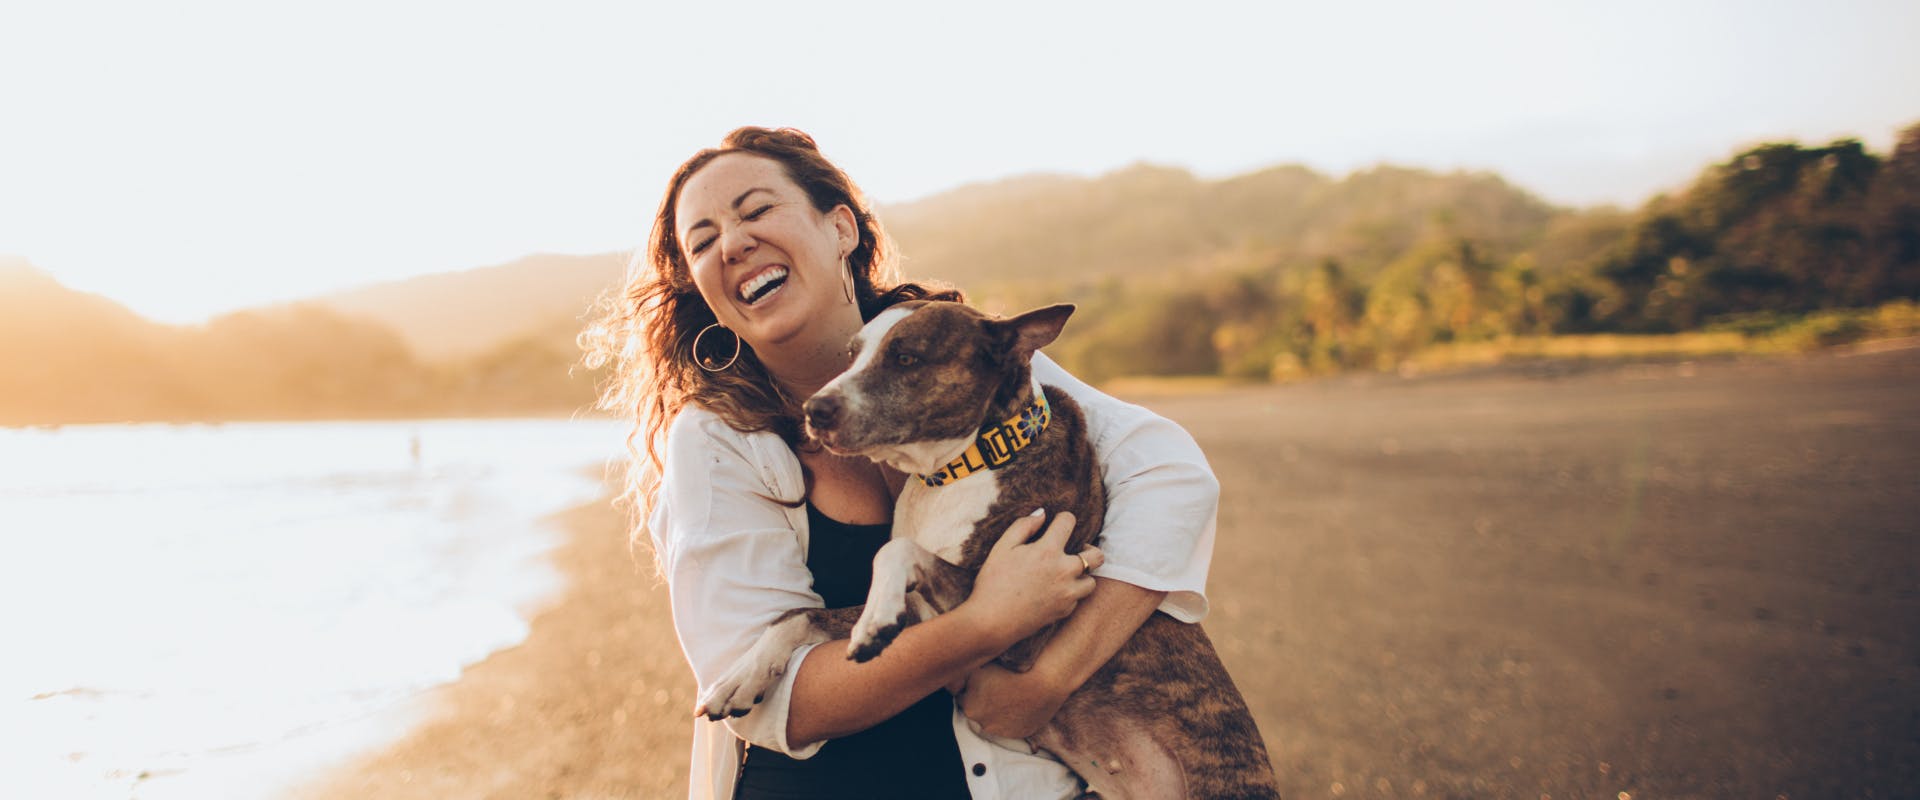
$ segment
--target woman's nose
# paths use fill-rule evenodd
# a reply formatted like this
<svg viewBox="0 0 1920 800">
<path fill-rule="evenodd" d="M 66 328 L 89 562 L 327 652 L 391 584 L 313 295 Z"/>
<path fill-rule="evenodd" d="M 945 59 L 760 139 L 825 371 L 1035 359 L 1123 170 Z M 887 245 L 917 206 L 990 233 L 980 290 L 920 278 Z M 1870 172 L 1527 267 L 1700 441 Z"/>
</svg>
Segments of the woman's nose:
<svg viewBox="0 0 1920 800">
<path fill-rule="evenodd" d="M 727 262 L 732 263 L 741 261 L 757 247 L 757 241 L 741 227 L 737 226 L 722 234 L 719 243 L 722 249 L 722 253 Z"/>
</svg>

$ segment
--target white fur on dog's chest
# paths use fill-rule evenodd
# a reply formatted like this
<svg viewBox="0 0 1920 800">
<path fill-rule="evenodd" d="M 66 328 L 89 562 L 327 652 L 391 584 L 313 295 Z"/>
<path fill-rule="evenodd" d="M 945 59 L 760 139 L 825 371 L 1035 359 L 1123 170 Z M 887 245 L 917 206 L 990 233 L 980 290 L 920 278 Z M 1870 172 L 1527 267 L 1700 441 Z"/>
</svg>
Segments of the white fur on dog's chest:
<svg viewBox="0 0 1920 800">
<path fill-rule="evenodd" d="M 940 487 L 931 487 L 910 478 L 897 501 L 893 532 L 895 538 L 910 538 L 923 548 L 949 563 L 960 564 L 966 540 L 971 536 L 978 521 L 984 519 L 999 494 L 999 472 L 981 471 Z"/>
</svg>

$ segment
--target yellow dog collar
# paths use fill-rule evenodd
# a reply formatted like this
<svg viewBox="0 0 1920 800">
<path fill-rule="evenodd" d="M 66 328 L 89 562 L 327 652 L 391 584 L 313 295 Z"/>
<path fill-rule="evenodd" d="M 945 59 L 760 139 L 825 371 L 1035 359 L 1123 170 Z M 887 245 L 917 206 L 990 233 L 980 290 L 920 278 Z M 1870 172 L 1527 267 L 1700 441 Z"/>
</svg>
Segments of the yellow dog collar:
<svg viewBox="0 0 1920 800">
<path fill-rule="evenodd" d="M 927 486 L 936 487 L 950 483 L 980 471 L 1000 468 L 1011 461 L 1016 453 L 1036 440 L 1051 422 L 1051 411 L 1044 392 L 1036 387 L 1035 400 L 1006 421 L 982 430 L 971 445 L 957 458 L 931 474 L 915 476 Z"/>
</svg>

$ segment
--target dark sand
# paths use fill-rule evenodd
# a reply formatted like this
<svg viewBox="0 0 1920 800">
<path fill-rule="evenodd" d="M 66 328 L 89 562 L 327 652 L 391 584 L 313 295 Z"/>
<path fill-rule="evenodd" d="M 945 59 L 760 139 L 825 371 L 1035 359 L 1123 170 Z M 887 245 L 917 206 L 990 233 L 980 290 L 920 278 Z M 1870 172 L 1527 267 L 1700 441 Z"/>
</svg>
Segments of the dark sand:
<svg viewBox="0 0 1920 800">
<path fill-rule="evenodd" d="M 1920 350 L 1766 361 L 1508 370 L 1456 378 L 1350 380 L 1145 400 L 1200 439 L 1225 485 L 1207 626 L 1259 719 L 1288 797 L 1821 798 L 1920 797 Z M 645 555 L 629 560 L 619 515 L 593 507 L 566 516 L 574 538 L 557 557 L 575 581 L 560 603 L 537 619 L 527 643 L 495 655 L 438 694 L 439 716 L 395 746 L 306 793 L 330 797 L 682 797 L 692 691 Z"/>
</svg>

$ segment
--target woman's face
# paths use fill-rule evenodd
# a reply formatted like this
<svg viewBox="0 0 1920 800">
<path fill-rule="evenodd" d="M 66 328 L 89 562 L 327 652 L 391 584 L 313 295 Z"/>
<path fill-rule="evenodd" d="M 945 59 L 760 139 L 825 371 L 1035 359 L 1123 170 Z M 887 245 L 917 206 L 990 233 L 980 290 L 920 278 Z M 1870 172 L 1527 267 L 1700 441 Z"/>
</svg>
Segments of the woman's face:
<svg viewBox="0 0 1920 800">
<path fill-rule="evenodd" d="M 778 162 L 751 154 L 731 153 L 714 159 L 686 180 L 676 202 L 676 235 L 697 289 L 721 323 L 758 349 L 784 344 L 807 331 L 810 322 L 855 308 L 846 300 L 844 257 L 858 243 L 852 210 L 840 205 L 825 213 L 816 210 L 803 190 L 789 179 Z"/>
</svg>

